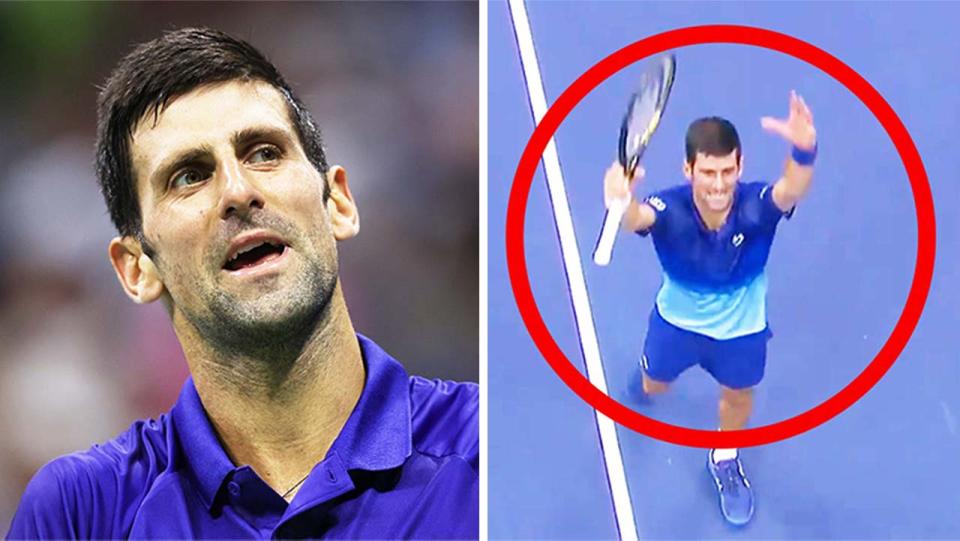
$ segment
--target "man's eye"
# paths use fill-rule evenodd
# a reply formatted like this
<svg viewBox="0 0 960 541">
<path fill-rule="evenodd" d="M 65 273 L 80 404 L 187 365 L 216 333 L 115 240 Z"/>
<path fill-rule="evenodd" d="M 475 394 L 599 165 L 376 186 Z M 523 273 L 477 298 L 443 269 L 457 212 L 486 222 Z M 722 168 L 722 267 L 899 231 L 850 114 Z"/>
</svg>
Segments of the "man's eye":
<svg viewBox="0 0 960 541">
<path fill-rule="evenodd" d="M 279 150 L 271 146 L 264 146 L 253 152 L 248 159 L 248 163 L 260 163 L 271 162 L 279 159 L 280 155 Z"/>
<path fill-rule="evenodd" d="M 171 181 L 171 187 L 180 187 L 192 185 L 204 181 L 208 176 L 208 174 L 192 167 L 181 171 L 174 175 Z"/>
</svg>

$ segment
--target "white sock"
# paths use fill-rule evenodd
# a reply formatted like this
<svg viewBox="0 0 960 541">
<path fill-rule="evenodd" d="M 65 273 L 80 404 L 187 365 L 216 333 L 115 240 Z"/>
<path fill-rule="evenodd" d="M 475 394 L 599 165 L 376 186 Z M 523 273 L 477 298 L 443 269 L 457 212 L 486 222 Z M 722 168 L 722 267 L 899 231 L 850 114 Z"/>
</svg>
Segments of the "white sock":
<svg viewBox="0 0 960 541">
<path fill-rule="evenodd" d="M 732 448 L 730 449 L 714 449 L 712 452 L 712 459 L 715 464 L 721 461 L 728 460 L 736 459 L 738 454 L 738 449 Z"/>
</svg>

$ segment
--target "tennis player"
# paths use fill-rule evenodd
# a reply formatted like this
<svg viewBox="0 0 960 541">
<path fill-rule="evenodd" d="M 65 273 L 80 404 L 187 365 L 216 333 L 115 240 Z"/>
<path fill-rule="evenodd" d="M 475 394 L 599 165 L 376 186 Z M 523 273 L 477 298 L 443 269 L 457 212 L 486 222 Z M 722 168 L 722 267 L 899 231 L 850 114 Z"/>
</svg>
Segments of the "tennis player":
<svg viewBox="0 0 960 541">
<path fill-rule="evenodd" d="M 402 366 L 372 341 L 355 333 L 338 279 L 337 242 L 358 234 L 358 213 L 343 167 L 328 165 L 316 125 L 274 66 L 249 44 L 210 29 L 181 29 L 136 47 L 113 71 L 99 95 L 97 173 L 118 236 L 109 243 L 109 256 L 123 289 L 135 303 L 163 302 L 192 372 L 171 412 L 153 420 L 138 421 L 116 439 L 47 463 L 30 481 L 11 526 L 9 538 L 375 538 L 476 538 L 478 534 L 478 388 L 473 384 L 433 381 L 407 375 Z"/>
<path fill-rule="evenodd" d="M 651 235 L 663 272 L 663 280 L 651 313 L 640 366 L 630 387 L 642 396 L 661 394 L 684 370 L 699 364 L 720 384 L 719 417 L 720 431 L 738 430 L 746 427 L 753 405 L 753 388 L 763 379 L 767 344 L 772 335 L 767 321 L 766 302 L 767 282 L 765 267 L 779 221 L 789 217 L 811 184 L 817 147 L 812 114 L 802 98 L 791 91 L 788 119 L 762 118 L 762 126 L 793 144 L 782 177 L 773 184 L 760 182 L 742 183 L 743 159 L 738 133 L 729 121 L 716 117 L 698 119 L 689 126 L 686 137 L 686 159 L 682 171 L 690 182 L 655 193 L 641 201 L 631 201 L 621 227 L 642 236 Z M 736 449 L 714 449 L 709 453 L 708 468 L 718 487 L 722 513 L 728 522 L 742 526 L 753 516 L 754 496 Z M 629 196 L 644 173 L 641 168 L 633 179 L 626 178 L 622 165 L 615 163 L 605 173 L 605 202 Z"/>
</svg>

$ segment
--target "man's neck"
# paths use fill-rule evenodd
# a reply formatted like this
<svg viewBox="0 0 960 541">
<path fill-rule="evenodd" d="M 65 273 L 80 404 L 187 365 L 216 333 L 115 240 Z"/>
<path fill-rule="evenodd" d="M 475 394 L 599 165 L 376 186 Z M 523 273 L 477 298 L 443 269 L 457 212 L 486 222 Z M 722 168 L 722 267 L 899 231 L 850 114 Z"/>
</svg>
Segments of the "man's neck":
<svg viewBox="0 0 960 541">
<path fill-rule="evenodd" d="M 732 205 L 722 211 L 711 211 L 706 205 L 702 205 L 698 199 L 694 198 L 694 206 L 705 226 L 712 231 L 717 231 L 721 229 L 726 222 L 731 211 Z"/>
<path fill-rule="evenodd" d="M 225 451 L 236 465 L 249 465 L 281 496 L 307 475 L 314 465 L 323 458 L 338 435 L 359 399 L 365 380 L 364 368 L 358 341 L 348 315 L 339 286 L 330 301 L 327 312 L 298 350 L 290 352 L 287 359 L 267 359 L 235 353 L 225 354 L 197 336 L 196 329 L 183 320 L 174 319 L 198 393 Z"/>
</svg>

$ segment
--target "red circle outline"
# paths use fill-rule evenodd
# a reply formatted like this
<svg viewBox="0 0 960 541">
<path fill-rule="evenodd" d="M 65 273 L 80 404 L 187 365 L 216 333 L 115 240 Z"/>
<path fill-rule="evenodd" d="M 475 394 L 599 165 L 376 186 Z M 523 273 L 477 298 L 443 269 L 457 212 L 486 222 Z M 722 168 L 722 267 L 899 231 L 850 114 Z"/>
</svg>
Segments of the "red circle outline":
<svg viewBox="0 0 960 541">
<path fill-rule="evenodd" d="M 506 221 L 506 256 L 513 293 L 526 328 L 543 356 L 561 379 L 582 399 L 606 416 L 622 425 L 659 440 L 687 446 L 711 448 L 746 447 L 777 442 L 810 430 L 839 414 L 865 395 L 890 368 L 906 345 L 918 322 L 928 295 L 934 269 L 936 229 L 933 200 L 926 173 L 919 154 L 905 126 L 884 98 L 858 73 L 827 52 L 792 36 L 756 27 L 733 25 L 706 25 L 670 30 L 638 41 L 611 54 L 587 70 L 556 99 L 534 131 L 520 159 L 509 197 Z M 859 98 L 878 119 L 894 143 L 908 174 L 917 216 L 917 254 L 913 279 L 903 310 L 890 336 L 874 359 L 858 377 L 832 397 L 803 413 L 773 424 L 744 430 L 724 432 L 691 429 L 661 422 L 642 415 L 618 402 L 594 387 L 565 356 L 550 334 L 536 306 L 527 271 L 523 234 L 528 197 L 533 177 L 548 141 L 571 110 L 595 87 L 628 64 L 668 49 L 707 43 L 728 43 L 750 45 L 778 51 L 808 62 L 835 78 Z"/>
</svg>

